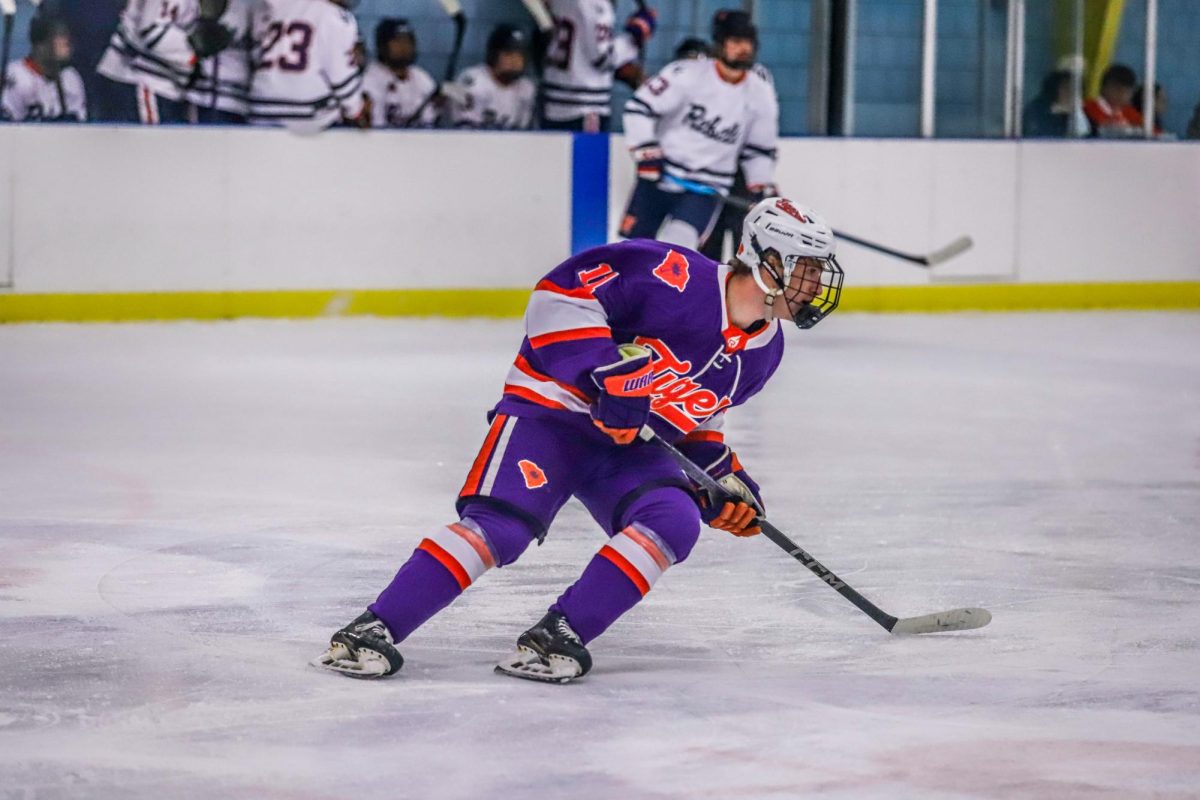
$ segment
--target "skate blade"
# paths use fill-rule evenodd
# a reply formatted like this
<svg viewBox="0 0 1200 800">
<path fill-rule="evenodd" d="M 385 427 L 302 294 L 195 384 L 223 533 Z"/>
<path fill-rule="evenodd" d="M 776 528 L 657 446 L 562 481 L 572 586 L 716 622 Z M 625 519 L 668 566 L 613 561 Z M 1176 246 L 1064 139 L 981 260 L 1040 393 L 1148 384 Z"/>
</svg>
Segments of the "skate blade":
<svg viewBox="0 0 1200 800">
<path fill-rule="evenodd" d="M 537 653 L 527 648 L 520 648 L 514 655 L 499 662 L 493 670 L 497 673 L 528 680 L 563 684 L 568 682 L 581 675 L 578 663 L 572 659 L 551 656 L 549 665 L 545 663 Z"/>
<path fill-rule="evenodd" d="M 359 679 L 377 679 L 385 676 L 389 667 L 387 660 L 371 652 L 366 659 L 354 657 L 347 648 L 340 644 L 336 644 L 324 653 L 308 662 L 310 666 Z"/>
</svg>

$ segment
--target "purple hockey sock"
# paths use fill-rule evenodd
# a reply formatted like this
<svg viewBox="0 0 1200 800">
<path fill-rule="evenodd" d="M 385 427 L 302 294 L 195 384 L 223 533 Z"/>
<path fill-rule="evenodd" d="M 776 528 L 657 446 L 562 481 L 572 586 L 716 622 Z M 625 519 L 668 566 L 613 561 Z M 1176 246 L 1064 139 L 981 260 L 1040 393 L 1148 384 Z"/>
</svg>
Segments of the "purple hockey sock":
<svg viewBox="0 0 1200 800">
<path fill-rule="evenodd" d="M 452 572 L 426 550 L 418 549 L 400 569 L 389 585 L 368 608 L 384 621 L 396 642 L 402 641 L 427 620 L 452 603 L 464 590 Z"/>
<path fill-rule="evenodd" d="M 585 644 L 593 640 L 642 599 L 642 594 L 634 585 L 614 564 L 598 554 L 591 561 L 578 580 L 561 595 L 551 609 L 562 613 Z"/>
<path fill-rule="evenodd" d="M 551 610 L 562 612 L 585 644 L 596 638 L 625 613 L 638 603 L 675 559 L 671 549 L 655 534 L 635 524 L 614 535 L 591 561 L 578 580 L 562 594 Z"/>
</svg>

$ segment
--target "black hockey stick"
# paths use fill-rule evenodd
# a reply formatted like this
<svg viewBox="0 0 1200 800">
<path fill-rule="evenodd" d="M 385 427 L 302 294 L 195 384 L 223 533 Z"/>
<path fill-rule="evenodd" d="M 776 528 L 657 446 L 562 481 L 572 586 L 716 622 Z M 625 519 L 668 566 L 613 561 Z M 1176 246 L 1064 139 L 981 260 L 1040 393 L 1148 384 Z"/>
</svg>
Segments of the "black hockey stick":
<svg viewBox="0 0 1200 800">
<path fill-rule="evenodd" d="M 16 9 L 14 0 L 0 0 L 0 8 L 3 12 L 4 19 L 3 26 L 3 39 L 0 45 L 0 119 L 4 118 L 3 105 L 3 99 L 8 80 L 7 70 L 10 56 L 12 36 Z"/>
<path fill-rule="evenodd" d="M 442 0 L 442 4 L 451 16 L 455 26 L 455 37 L 445 71 L 443 84 L 451 82 L 454 78 L 466 31 L 467 19 L 458 0 Z M 428 106 L 444 93 L 440 83 L 403 122 L 403 128 L 409 128 L 416 124 Z"/>
<path fill-rule="evenodd" d="M 756 521 L 765 536 L 810 570 L 822 580 L 888 631 L 895 634 L 917 634 L 969 630 L 983 627 L 991 621 L 991 613 L 981 608 L 960 608 L 923 616 L 899 618 L 886 613 L 851 587 L 814 557 L 793 542 L 764 518 L 759 516 Z M 658 436 L 647 426 L 641 429 L 640 438 L 661 447 L 677 461 L 684 472 L 692 481 L 715 498 L 731 498 L 730 493 L 720 486 L 715 479 L 676 448 Z"/>
<path fill-rule="evenodd" d="M 962 236 L 945 246 L 927 254 L 912 254 L 899 251 L 835 229 L 834 234 L 837 238 L 868 249 L 925 267 L 933 267 L 959 255 L 974 246 L 970 236 Z M 720 197 L 722 202 L 743 211 L 747 211 L 754 206 L 754 202 L 735 196 L 724 196 L 713 187 L 694 181 L 679 178 L 664 173 L 664 178 L 689 192 Z"/>
</svg>

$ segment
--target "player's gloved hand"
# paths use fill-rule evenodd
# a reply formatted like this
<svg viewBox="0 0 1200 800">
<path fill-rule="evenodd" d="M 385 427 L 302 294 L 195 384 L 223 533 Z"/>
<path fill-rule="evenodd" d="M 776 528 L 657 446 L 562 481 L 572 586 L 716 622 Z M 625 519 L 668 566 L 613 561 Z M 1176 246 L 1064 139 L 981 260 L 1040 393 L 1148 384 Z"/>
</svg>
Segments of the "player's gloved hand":
<svg viewBox="0 0 1200 800">
<path fill-rule="evenodd" d="M 752 536 L 761 533 L 761 528 L 754 523 L 756 517 L 762 516 L 765 509 L 758 484 L 748 475 L 735 454 L 723 444 L 707 442 L 682 444 L 681 450 L 700 465 L 708 464 L 705 469 L 717 482 L 723 491 L 720 497 L 714 497 L 697 487 L 697 496 L 702 518 L 709 526 L 741 536 Z"/>
<path fill-rule="evenodd" d="M 214 19 L 201 17 L 196 20 L 194 28 L 188 38 L 193 50 L 198 58 L 203 59 L 219 53 L 230 45 L 234 37 L 234 33 L 227 27 Z"/>
<path fill-rule="evenodd" d="M 637 169 L 637 179 L 657 183 L 662 179 L 663 169 L 663 152 L 657 144 L 633 149 L 632 153 Z"/>
<path fill-rule="evenodd" d="M 780 196 L 778 187 L 775 183 L 767 182 L 769 183 L 748 184 L 746 188 L 756 202 L 760 201 L 768 197 L 775 197 Z"/>
<path fill-rule="evenodd" d="M 641 49 L 652 37 L 656 29 L 657 21 L 657 13 L 653 8 L 643 7 L 627 19 L 625 25 L 625 31 L 631 34 L 635 44 Z"/>
<path fill-rule="evenodd" d="M 649 349 L 639 345 L 627 344 L 618 348 L 622 358 L 619 362 L 599 367 L 592 371 L 591 377 L 601 392 L 591 405 L 590 412 L 594 425 L 619 444 L 627 445 L 636 440 L 639 430 L 648 421 L 650 406 L 650 384 L 652 376 L 651 355 Z"/>
</svg>

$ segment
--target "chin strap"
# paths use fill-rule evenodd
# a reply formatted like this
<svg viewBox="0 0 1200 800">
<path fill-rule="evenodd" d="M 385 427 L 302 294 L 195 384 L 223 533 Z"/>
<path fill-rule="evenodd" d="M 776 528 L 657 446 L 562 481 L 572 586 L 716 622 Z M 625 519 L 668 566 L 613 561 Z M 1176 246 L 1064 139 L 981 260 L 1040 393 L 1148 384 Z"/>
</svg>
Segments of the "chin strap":
<svg viewBox="0 0 1200 800">
<path fill-rule="evenodd" d="M 765 319 L 767 323 L 774 321 L 775 317 L 774 305 L 775 301 L 783 292 L 783 286 L 784 282 L 778 274 L 766 262 L 763 251 L 757 240 L 756 235 L 751 235 L 751 244 L 758 262 L 751 271 L 755 282 L 764 293 Z M 767 270 L 776 283 L 776 289 L 769 288 L 762 279 L 761 270 Z"/>
</svg>

